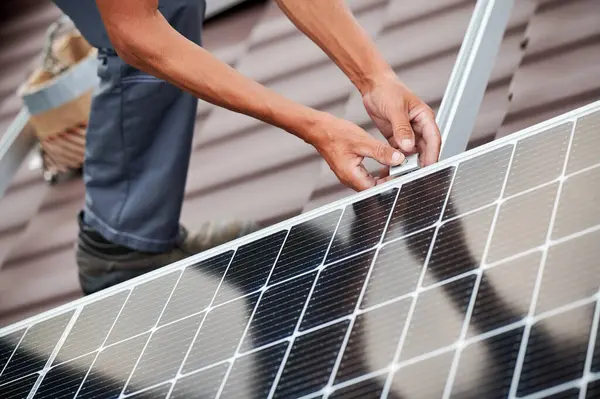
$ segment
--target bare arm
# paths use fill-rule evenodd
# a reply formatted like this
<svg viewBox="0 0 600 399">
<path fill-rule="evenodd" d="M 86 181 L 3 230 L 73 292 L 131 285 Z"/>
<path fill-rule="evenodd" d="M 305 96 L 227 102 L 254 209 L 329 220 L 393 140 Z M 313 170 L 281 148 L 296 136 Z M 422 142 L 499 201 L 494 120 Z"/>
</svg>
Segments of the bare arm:
<svg viewBox="0 0 600 399">
<path fill-rule="evenodd" d="M 323 112 L 315 110 L 294 102 L 244 76 L 177 32 L 157 9 L 158 0 L 97 0 L 97 5 L 111 41 L 116 51 L 125 62 L 152 75 L 163 79 L 211 103 L 245 114 L 286 130 L 314 146 L 325 159 L 340 181 L 356 190 L 363 190 L 381 182 L 368 173 L 362 164 L 363 157 L 370 157 L 387 166 L 399 165 L 405 157 L 388 144 L 375 139 L 356 125 Z"/>
<path fill-rule="evenodd" d="M 192 93 L 199 98 L 234 111 L 243 113 L 297 134 L 309 131 L 304 127 L 313 125 L 320 116 L 318 112 L 293 102 L 285 98 L 244 76 L 180 34 L 170 26 L 162 14 L 157 10 L 158 0 L 98 0 L 97 4 L 112 43 L 120 57 L 130 65 L 167 81 Z M 306 133 L 305 140 L 311 141 L 312 137 Z"/>
<path fill-rule="evenodd" d="M 437 162 L 440 148 L 440 135 L 432 110 L 402 83 L 380 53 L 368 35 L 360 26 L 343 0 L 275 0 L 283 11 L 293 23 L 322 49 L 340 68 L 349 78 L 361 93 L 367 111 L 379 129 L 391 144 L 407 153 L 419 152 L 424 166 Z"/>
<path fill-rule="evenodd" d="M 281 9 L 295 25 L 324 51 L 345 73 L 362 94 L 366 94 L 384 74 L 393 74 L 391 68 L 376 48 L 368 35 L 355 19 L 351 12 L 342 0 L 275 0 Z"/>
</svg>

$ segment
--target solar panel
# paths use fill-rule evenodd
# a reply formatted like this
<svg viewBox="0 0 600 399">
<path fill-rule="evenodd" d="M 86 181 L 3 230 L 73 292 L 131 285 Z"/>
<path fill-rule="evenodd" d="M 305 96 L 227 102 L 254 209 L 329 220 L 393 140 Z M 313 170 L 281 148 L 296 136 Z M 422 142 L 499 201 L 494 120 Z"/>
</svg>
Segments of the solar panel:
<svg viewBox="0 0 600 399">
<path fill-rule="evenodd" d="M 0 397 L 5 398 L 297 398 L 502 398 L 506 397 L 591 398 L 600 396 L 599 294 L 600 278 L 600 101 L 469 152 L 178 263 L 0 330 Z"/>
</svg>

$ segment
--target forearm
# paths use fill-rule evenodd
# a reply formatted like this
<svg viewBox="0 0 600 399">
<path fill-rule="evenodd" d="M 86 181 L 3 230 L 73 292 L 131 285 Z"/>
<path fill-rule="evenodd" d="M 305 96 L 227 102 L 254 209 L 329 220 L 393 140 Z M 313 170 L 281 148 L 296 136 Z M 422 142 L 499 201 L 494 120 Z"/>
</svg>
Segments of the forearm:
<svg viewBox="0 0 600 399">
<path fill-rule="evenodd" d="M 343 0 L 276 0 L 279 6 L 292 22 L 330 57 L 350 79 L 362 94 L 368 92 L 376 83 L 381 76 L 393 74 L 393 72 L 368 35 L 361 27 L 345 4 Z"/>
<path fill-rule="evenodd" d="M 155 10 L 142 17 L 136 18 L 134 23 L 114 25 L 108 31 L 119 55 L 128 63 L 137 68 L 167 81 L 206 101 L 233 111 L 245 114 L 286 130 L 310 143 L 314 143 L 316 133 L 311 127 L 321 115 L 320 112 L 298 104 L 268 89 L 256 82 L 244 76 L 171 28 L 160 12 Z"/>
</svg>

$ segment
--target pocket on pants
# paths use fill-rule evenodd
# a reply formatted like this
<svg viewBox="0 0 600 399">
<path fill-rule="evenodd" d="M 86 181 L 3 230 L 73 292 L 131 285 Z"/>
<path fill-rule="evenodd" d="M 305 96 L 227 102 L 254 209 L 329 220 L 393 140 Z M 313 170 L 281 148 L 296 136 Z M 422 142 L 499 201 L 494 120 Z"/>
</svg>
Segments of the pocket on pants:
<svg viewBox="0 0 600 399">
<path fill-rule="evenodd" d="M 122 89 L 122 125 L 125 143 L 128 149 L 140 154 L 144 151 L 146 146 L 151 146 L 159 135 L 165 134 L 164 130 L 168 128 L 165 119 L 177 98 L 183 94 L 181 90 L 166 82 L 145 74 L 137 73 L 121 79 Z"/>
</svg>

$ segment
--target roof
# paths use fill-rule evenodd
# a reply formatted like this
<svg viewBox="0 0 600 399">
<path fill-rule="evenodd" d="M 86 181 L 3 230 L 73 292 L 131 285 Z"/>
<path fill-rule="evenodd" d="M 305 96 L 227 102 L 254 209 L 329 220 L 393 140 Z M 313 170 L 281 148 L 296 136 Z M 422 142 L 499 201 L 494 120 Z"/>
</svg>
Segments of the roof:
<svg viewBox="0 0 600 399">
<path fill-rule="evenodd" d="M 191 228 L 210 218 L 245 217 L 271 224 L 348 195 L 351 191 L 341 185 L 313 148 L 295 137 L 250 118 L 202 102 L 199 106 L 193 151 L 182 217 L 182 221 Z M 479 145 L 600 98 L 600 26 L 597 22 L 600 3 L 594 0 L 521 0 L 516 2 L 471 140 L 471 147 Z M 0 326 L 10 323 L 80 296 L 73 250 L 77 229 L 76 214 L 82 204 L 84 192 L 81 181 L 76 179 L 51 187 L 44 183 L 39 170 L 31 170 L 26 161 L 0 204 Z M 320 49 L 297 31 L 272 2 L 254 1 L 205 23 L 204 46 L 230 65 L 284 95 L 305 104 L 351 120 L 376 134 L 353 87 Z M 474 5 L 474 0 L 432 0 L 424 3 L 387 0 L 347 0 L 357 18 L 369 33 L 402 80 L 435 109 L 439 106 Z M 49 2 L 28 0 L 17 2 L 11 21 L 0 25 L 0 37 L 11 39 L 0 42 L 0 132 L 18 112 L 20 105 L 14 91 L 41 47 L 45 29 L 59 14 Z"/>
</svg>

